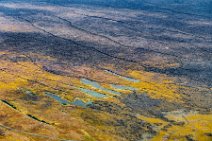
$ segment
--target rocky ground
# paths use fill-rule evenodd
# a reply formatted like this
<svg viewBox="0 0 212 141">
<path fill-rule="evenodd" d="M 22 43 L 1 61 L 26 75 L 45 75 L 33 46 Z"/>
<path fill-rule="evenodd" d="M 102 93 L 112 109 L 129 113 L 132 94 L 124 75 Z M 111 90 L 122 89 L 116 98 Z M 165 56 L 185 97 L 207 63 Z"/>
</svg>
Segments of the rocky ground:
<svg viewBox="0 0 212 141">
<path fill-rule="evenodd" d="M 98 0 L 82 1 L 68 0 L 56 1 L 38 0 L 34 1 L 16 0 L 3 1 L 0 4 L 0 140 L 5 141 L 72 141 L 106 141 L 175 140 L 187 140 L 208 141 L 212 139 L 212 56 L 212 29 L 211 4 L 210 0 L 198 1 L 176 1 L 172 0 L 166 1 L 145 0 L 131 1 L 111 1 L 105 2 Z"/>
</svg>

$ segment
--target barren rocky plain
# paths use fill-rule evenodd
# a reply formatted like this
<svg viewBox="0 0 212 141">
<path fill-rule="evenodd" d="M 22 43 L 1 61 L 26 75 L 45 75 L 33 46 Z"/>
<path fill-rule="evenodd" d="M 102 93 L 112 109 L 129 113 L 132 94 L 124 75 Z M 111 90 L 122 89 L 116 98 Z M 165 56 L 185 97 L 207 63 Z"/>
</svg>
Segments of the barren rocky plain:
<svg viewBox="0 0 212 141">
<path fill-rule="evenodd" d="M 0 0 L 0 141 L 7 141 L 212 141 L 212 4 L 211 0 Z"/>
</svg>

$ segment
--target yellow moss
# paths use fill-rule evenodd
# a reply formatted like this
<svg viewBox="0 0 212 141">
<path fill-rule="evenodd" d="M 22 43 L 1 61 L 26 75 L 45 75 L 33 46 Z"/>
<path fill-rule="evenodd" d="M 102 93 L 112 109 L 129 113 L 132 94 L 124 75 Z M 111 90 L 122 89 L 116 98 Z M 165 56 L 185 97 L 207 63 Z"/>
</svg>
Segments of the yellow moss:
<svg viewBox="0 0 212 141">
<path fill-rule="evenodd" d="M 129 94 L 133 92 L 130 90 L 122 90 L 111 87 L 109 84 L 103 84 L 102 86 L 108 89 L 112 89 L 111 90 L 119 92 L 123 94 Z"/>
<path fill-rule="evenodd" d="M 149 73 L 150 72 L 143 72 L 133 71 L 129 71 L 129 74 L 134 78 L 140 80 L 140 82 L 134 83 L 130 83 L 129 85 L 141 91 L 147 92 L 152 98 L 161 99 L 161 98 L 165 99 L 169 101 L 179 101 L 181 98 L 179 92 L 178 94 L 179 86 L 175 84 L 174 85 L 174 80 L 170 78 L 165 75 Z M 169 84 L 172 82 L 173 82 L 173 84 Z M 167 83 L 168 82 L 170 83 Z"/>
<path fill-rule="evenodd" d="M 158 118 L 147 117 L 142 115 L 138 115 L 137 117 L 142 120 L 147 121 L 149 123 L 154 123 L 152 124 L 157 123 L 165 124 L 168 123 Z"/>
<path fill-rule="evenodd" d="M 8 74 L 5 72 L 0 72 L 0 77 L 1 75 L 0 82 L 0 88 L 2 93 L 6 91 L 13 90 L 17 89 L 19 87 L 24 86 L 28 84 L 27 80 L 21 79 L 23 78 L 15 77 L 12 75 Z"/>
<path fill-rule="evenodd" d="M 184 141 L 185 139 L 186 141 L 186 136 L 191 136 L 194 140 L 203 141 L 208 141 L 212 139 L 210 136 L 208 136 L 206 135 L 212 132 L 212 115 L 193 114 L 188 114 L 182 119 L 185 123 L 185 124 L 181 126 L 173 125 L 165 131 L 160 131 L 158 135 L 153 138 L 152 141 L 164 140 L 162 139 L 167 138 L 169 139 L 167 140 L 176 140 L 176 139 Z"/>
<path fill-rule="evenodd" d="M 137 80 L 139 80 L 139 82 L 131 82 L 127 80 L 112 74 L 106 72 L 108 81 L 110 77 L 110 81 L 106 83 L 123 85 L 128 86 L 135 88 L 140 92 L 145 92 L 151 97 L 157 99 L 164 99 L 168 101 L 182 102 L 181 101 L 181 97 L 179 91 L 180 87 L 183 87 L 175 83 L 176 80 L 172 78 L 162 74 L 156 73 L 146 72 L 142 71 L 128 70 L 126 74 L 123 74 L 122 72 L 122 76 L 129 76 Z M 108 69 L 113 70 L 113 66 L 112 68 L 110 65 Z M 123 92 L 127 94 L 129 93 L 125 91 L 120 91 L 118 92 Z"/>
<path fill-rule="evenodd" d="M 97 141 L 92 137 L 90 137 L 92 136 L 85 131 L 86 130 L 81 130 L 84 134 L 84 141 Z"/>
<path fill-rule="evenodd" d="M 91 110 L 66 106 L 66 107 L 59 104 L 52 99 L 49 103 L 49 98 L 45 97 L 43 91 L 50 91 L 68 100 L 74 100 L 75 98 L 79 98 L 86 102 L 91 100 L 93 101 L 97 100 L 96 98 L 87 96 L 78 90 L 77 87 L 87 88 L 107 95 L 109 96 L 103 100 L 116 103 L 122 106 L 124 105 L 119 100 L 109 93 L 89 86 L 83 85 L 78 77 L 71 77 L 56 75 L 42 70 L 42 64 L 38 64 L 36 65 L 29 61 L 23 62 L 13 62 L 4 60 L 0 60 L 0 69 L 6 68 L 5 71 L 0 71 L 0 81 L 1 99 L 15 99 L 14 103 L 12 102 L 19 110 L 19 111 L 10 108 L 4 104 L 0 104 L 0 115 L 6 115 L 6 118 L 1 120 L 0 123 L 7 122 L 18 127 L 20 126 L 27 131 L 29 130 L 38 133 L 44 133 L 47 135 L 56 137 L 59 136 L 64 138 L 80 140 L 84 138 L 84 140 L 96 140 L 113 141 L 120 140 L 118 141 L 126 140 L 116 135 L 114 126 L 100 125 L 93 125 L 88 123 L 82 119 L 81 115 L 84 111 L 90 114 L 96 114 L 95 110 Z M 110 87 L 110 84 L 115 84 L 128 86 L 136 88 L 140 92 L 146 92 L 150 97 L 158 99 L 162 98 L 169 101 L 177 101 L 181 100 L 179 90 L 179 86 L 175 84 L 175 80 L 165 75 L 140 71 L 129 70 L 125 75 L 140 80 L 140 82 L 130 82 L 117 76 L 106 73 L 102 71 L 84 67 L 78 67 L 81 76 L 88 77 L 99 82 L 103 87 L 117 91 L 123 94 L 128 94 L 132 91 L 117 90 Z M 196 140 L 210 140 L 209 136 L 206 136 L 205 133 L 211 133 L 211 115 L 189 114 L 185 115 L 186 119 L 179 116 L 176 120 L 172 115 L 166 116 L 177 121 L 182 121 L 186 123 L 185 125 L 181 126 L 174 125 L 165 131 L 161 130 L 157 136 L 152 140 L 163 140 L 164 136 L 169 136 L 170 140 L 178 139 L 181 140 L 185 140 L 185 136 L 192 134 Z M 38 95 L 42 97 L 42 100 L 34 102 L 24 101 L 14 91 L 20 88 L 26 88 L 31 90 Z M 161 128 L 168 124 L 168 123 L 160 119 L 147 117 L 139 115 L 138 118 L 152 124 L 161 123 Z M 43 119 L 52 123 L 56 123 L 53 127 L 45 125 L 33 120 L 26 116 L 27 113 L 34 115 L 40 119 Z M 102 112 L 97 114 L 97 117 L 103 120 L 109 120 L 117 118 L 118 115 L 110 115 Z M 55 60 L 52 58 L 47 56 L 37 55 L 37 57 L 49 60 Z M 0 54 L 9 54 L 9 52 L 0 52 Z M 14 136 L 11 137 L 8 141 L 13 140 Z M 80 132 L 81 129 L 86 132 Z M 73 70 L 66 70 L 71 72 Z M 102 78 L 106 78 L 103 81 Z"/>
</svg>

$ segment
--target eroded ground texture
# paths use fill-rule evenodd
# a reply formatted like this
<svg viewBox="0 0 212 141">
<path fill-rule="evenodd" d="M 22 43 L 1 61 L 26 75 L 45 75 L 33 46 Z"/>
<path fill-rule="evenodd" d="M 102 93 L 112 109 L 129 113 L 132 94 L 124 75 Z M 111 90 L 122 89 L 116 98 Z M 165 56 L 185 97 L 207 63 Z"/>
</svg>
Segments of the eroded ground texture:
<svg viewBox="0 0 212 141">
<path fill-rule="evenodd" d="M 212 2 L 208 0 L 113 0 L 106 1 L 97 0 L 0 0 L 0 141 L 140 141 L 144 140 L 157 141 L 212 141 L 212 25 Z"/>
</svg>

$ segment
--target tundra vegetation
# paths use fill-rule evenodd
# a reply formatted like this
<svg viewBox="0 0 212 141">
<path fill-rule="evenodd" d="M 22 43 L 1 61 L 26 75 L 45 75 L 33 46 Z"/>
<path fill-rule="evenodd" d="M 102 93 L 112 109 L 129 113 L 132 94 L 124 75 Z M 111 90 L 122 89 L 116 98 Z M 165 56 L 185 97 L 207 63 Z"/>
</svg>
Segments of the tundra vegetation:
<svg viewBox="0 0 212 141">
<path fill-rule="evenodd" d="M 125 0 L 110 0 L 106 1 L 96 0 L 54 0 L 3 0 L 0 3 L 0 140 L 5 141 L 135 141 L 143 140 L 156 141 L 170 141 L 174 140 L 185 141 L 207 141 L 212 140 L 212 26 L 211 8 L 212 4 L 209 0 L 189 0 L 185 1 L 177 0 L 158 0 L 139 0 L 135 1 Z"/>
</svg>

